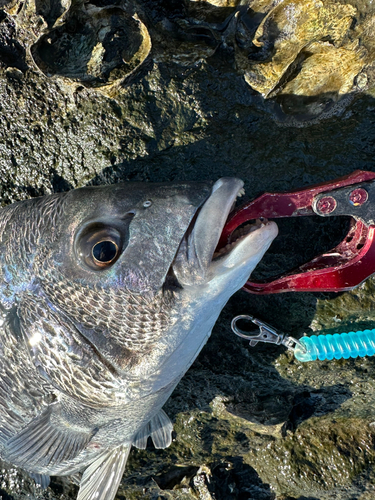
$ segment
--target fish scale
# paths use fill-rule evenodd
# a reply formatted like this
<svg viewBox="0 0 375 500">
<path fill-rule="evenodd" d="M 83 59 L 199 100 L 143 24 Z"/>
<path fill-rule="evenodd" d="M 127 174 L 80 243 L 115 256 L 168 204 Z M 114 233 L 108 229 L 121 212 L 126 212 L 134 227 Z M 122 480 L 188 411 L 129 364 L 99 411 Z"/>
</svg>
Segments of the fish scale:
<svg viewBox="0 0 375 500">
<path fill-rule="evenodd" d="M 32 354 L 35 365 L 36 360 L 39 366 L 43 366 L 51 384 L 55 380 L 58 386 L 64 391 L 82 402 L 90 405 L 103 406 L 114 404 L 114 391 L 119 385 L 118 380 L 97 357 L 89 344 L 80 340 L 80 335 L 72 325 L 65 324 L 65 329 L 61 324 L 61 318 L 50 310 L 48 318 L 48 331 L 45 327 L 44 323 L 34 311 L 42 306 L 29 298 L 23 301 L 22 308 L 19 312 L 23 327 L 26 336 L 30 336 L 30 332 L 41 331 L 46 332 Z M 54 359 L 56 364 L 51 371 L 48 367 Z M 70 344 L 71 350 L 63 347 Z M 59 344 L 57 349 L 55 343 Z"/>
<path fill-rule="evenodd" d="M 6 322 L 1 328 L 1 358 L 2 360 L 0 374 L 0 398 L 2 402 L 0 414 L 1 419 L 0 434 L 0 446 L 4 444 L 14 433 L 21 430 L 25 423 L 25 418 L 34 417 L 54 399 L 52 386 L 42 379 L 31 362 L 30 355 L 10 328 Z"/>
<path fill-rule="evenodd" d="M 221 310 L 231 295 L 241 288 L 277 234 L 276 224 L 268 223 L 246 235 L 226 253 L 212 259 L 229 212 L 244 182 L 232 177 L 215 182 L 155 184 L 133 183 L 84 188 L 17 203 L 0 210 L 0 299 L 4 321 L 0 329 L 0 453 L 1 459 L 26 469 L 43 488 L 49 484 L 49 475 L 69 475 L 83 472 L 77 500 L 114 500 L 132 444 L 144 449 L 150 436 L 158 449 L 171 445 L 172 424 L 162 407 L 207 340 Z"/>
<path fill-rule="evenodd" d="M 111 331 L 111 337 L 122 346 L 131 349 L 136 344 L 139 348 L 143 343 L 143 339 L 149 343 L 157 340 L 168 326 L 170 321 L 166 312 L 162 311 L 170 308 L 171 294 L 167 298 L 160 292 L 151 303 L 145 299 L 140 301 L 124 290 L 119 293 L 121 303 L 116 303 L 113 292 L 104 289 L 99 292 L 101 296 L 101 304 L 97 307 L 93 306 L 91 298 L 91 290 L 87 287 L 79 287 L 71 282 L 62 281 L 60 276 L 57 287 L 52 287 L 50 283 L 44 281 L 43 288 L 50 300 L 65 310 L 69 309 L 69 315 L 85 327 L 96 329 L 100 332 L 106 330 Z M 74 296 L 76 301 L 71 300 L 69 296 Z M 59 290 L 64 290 L 63 295 Z"/>
</svg>

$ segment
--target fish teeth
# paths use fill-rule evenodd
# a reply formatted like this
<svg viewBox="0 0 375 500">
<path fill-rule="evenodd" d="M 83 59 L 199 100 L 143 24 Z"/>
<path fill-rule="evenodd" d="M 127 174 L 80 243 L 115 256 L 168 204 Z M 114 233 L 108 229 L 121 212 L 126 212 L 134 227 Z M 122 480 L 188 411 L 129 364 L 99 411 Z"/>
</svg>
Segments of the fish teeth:
<svg viewBox="0 0 375 500">
<path fill-rule="evenodd" d="M 245 194 L 245 192 L 244 188 L 241 188 L 238 192 L 236 196 L 236 198 L 233 202 L 233 203 L 229 212 L 230 214 L 235 208 L 237 199 L 241 197 Z"/>
<path fill-rule="evenodd" d="M 265 226 L 268 221 L 264 218 L 256 219 L 255 223 L 249 223 L 237 229 L 232 233 L 231 237 L 232 241 L 221 248 L 213 254 L 213 259 L 227 253 L 242 239 L 252 232 L 260 228 Z"/>
<path fill-rule="evenodd" d="M 257 219 L 254 223 L 250 223 L 243 226 L 235 230 L 232 234 L 231 238 L 235 241 L 244 236 L 245 236 L 251 232 L 252 232 L 265 225 L 263 221 L 266 219 L 262 219 L 264 220 Z"/>
<path fill-rule="evenodd" d="M 231 242 L 233 243 L 229 243 L 224 247 L 220 248 L 218 251 L 213 254 L 213 259 L 227 253 L 234 247 L 235 243 L 236 242 Z"/>
</svg>

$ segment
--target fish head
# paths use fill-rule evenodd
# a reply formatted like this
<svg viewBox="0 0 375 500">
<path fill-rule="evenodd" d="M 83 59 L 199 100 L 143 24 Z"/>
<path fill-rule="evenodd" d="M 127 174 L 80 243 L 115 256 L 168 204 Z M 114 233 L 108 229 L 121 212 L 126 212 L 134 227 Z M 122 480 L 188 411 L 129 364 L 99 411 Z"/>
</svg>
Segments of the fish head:
<svg viewBox="0 0 375 500">
<path fill-rule="evenodd" d="M 40 365 L 51 367 L 46 376 L 60 384 L 61 373 L 52 370 L 52 345 L 64 330 L 64 338 L 75 337 L 76 330 L 112 371 L 121 375 L 122 379 L 134 380 L 138 392 L 151 392 L 176 380 L 188 367 L 207 338 L 221 310 L 231 295 L 243 285 L 277 234 L 277 226 L 272 222 L 258 225 L 216 256 L 215 250 L 227 218 L 244 183 L 239 179 L 223 178 L 216 182 L 155 184 L 151 183 L 134 183 L 82 188 L 16 204 L 4 209 L 3 217 L 11 229 L 3 231 L 1 256 L 9 261 L 2 264 L 6 290 L 2 294 L 2 302 L 12 300 L 19 305 L 21 327 L 37 354 Z M 66 364 L 76 363 L 67 352 Z M 38 312 L 38 320 L 28 312 L 32 309 Z M 64 390 L 69 393 L 68 380 Z"/>
<path fill-rule="evenodd" d="M 218 282 L 222 284 L 223 289 L 220 293 L 232 294 L 242 286 L 263 256 L 277 233 L 277 227 L 274 222 L 256 223 L 218 254 L 214 252 L 229 214 L 243 185 L 241 180 L 234 178 L 223 178 L 214 183 L 133 183 L 76 189 L 65 194 L 62 207 L 54 212 L 53 238 L 48 223 L 42 239 L 44 246 L 49 246 L 48 271 L 56 269 L 68 280 L 80 283 L 84 286 L 98 287 L 107 290 L 126 290 L 130 293 L 152 297 L 169 287 L 175 290 L 199 288 L 207 285 L 218 292 Z M 36 252 L 45 257 L 46 250 L 37 246 Z"/>
<path fill-rule="evenodd" d="M 84 286 L 94 286 L 107 290 L 121 289 L 133 294 L 153 296 L 161 290 L 178 247 L 195 213 L 209 195 L 213 182 L 205 183 L 130 183 L 77 189 L 67 193 L 64 203 L 64 213 L 56 228 L 59 233 L 51 249 L 50 267 L 58 269 L 65 278 L 80 283 Z"/>
<path fill-rule="evenodd" d="M 59 224 L 61 233 L 50 268 L 58 269 L 75 290 L 74 295 L 82 301 L 87 313 L 94 303 L 93 315 L 99 308 L 102 328 L 88 322 L 79 312 L 76 304 L 71 304 L 67 310 L 85 336 L 118 368 L 128 376 L 146 377 L 149 384 L 154 377 L 157 385 L 167 383 L 165 376 L 160 377 L 161 372 L 168 373 L 168 380 L 176 377 L 181 368 L 189 366 L 196 355 L 198 345 L 202 345 L 207 338 L 219 314 L 230 296 L 243 286 L 277 234 L 275 222 L 257 223 L 244 230 L 242 235 L 219 253 L 215 253 L 224 225 L 244 184 L 237 178 L 221 178 L 217 182 L 162 184 L 132 183 L 76 190 L 68 193 L 65 203 L 65 218 L 69 224 Z M 54 293 L 56 298 L 63 307 L 66 296 Z M 171 363 L 176 359 L 179 366 L 171 367 Z M 108 318 L 117 315 L 116 321 Z M 186 342 L 192 349 L 184 348 Z"/>
</svg>

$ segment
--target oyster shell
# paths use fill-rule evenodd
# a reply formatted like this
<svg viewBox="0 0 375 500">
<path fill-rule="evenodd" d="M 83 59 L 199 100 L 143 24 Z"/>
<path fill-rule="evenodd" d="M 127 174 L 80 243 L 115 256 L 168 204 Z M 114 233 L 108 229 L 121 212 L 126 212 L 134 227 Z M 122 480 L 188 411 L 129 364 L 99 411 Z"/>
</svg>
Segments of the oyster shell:
<svg viewBox="0 0 375 500">
<path fill-rule="evenodd" d="M 309 45 L 301 54 L 305 59 L 295 77 L 292 77 L 278 93 L 275 100 L 281 105 L 281 109 L 287 114 L 298 115 L 305 115 L 305 117 L 313 118 L 326 111 L 342 97 L 352 91 L 355 79 L 363 67 L 363 55 L 355 42 L 354 47 L 336 47 L 327 42 L 316 42 Z"/>
<path fill-rule="evenodd" d="M 300 121 L 311 120 L 328 111 L 340 102 L 340 107 L 351 101 L 355 93 L 371 90 L 375 83 L 369 75 L 375 72 L 368 68 L 374 68 L 375 44 L 373 34 L 373 12 L 363 16 L 352 4 L 331 0 L 276 0 L 276 4 L 270 0 L 256 0 L 248 3 L 246 10 L 238 10 L 232 23 L 232 32 L 228 29 L 224 40 L 234 47 L 236 66 L 242 72 L 247 83 L 269 101 L 269 106 L 285 124 L 285 115 L 292 115 Z"/>
<path fill-rule="evenodd" d="M 236 58 L 238 66 L 244 70 L 245 79 L 250 86 L 266 97 L 270 94 L 302 50 L 312 43 L 327 39 L 335 46 L 340 46 L 348 31 L 357 10 L 351 5 L 331 4 L 325 5 L 321 0 L 286 0 L 275 7 L 267 14 L 260 24 L 255 33 L 253 41 L 253 52 L 246 54 L 241 50 L 237 50 Z"/>
<path fill-rule="evenodd" d="M 70 9 L 61 25 L 55 27 L 41 36 L 31 48 L 31 53 L 34 61 L 38 68 L 48 77 L 59 77 L 82 84 L 89 87 L 97 87 L 104 92 L 111 91 L 140 66 L 151 51 L 151 41 L 147 28 L 136 14 L 115 6 L 109 7 L 97 7 L 91 4 L 86 4 L 80 10 Z"/>
<path fill-rule="evenodd" d="M 208 4 L 212 5 L 216 7 L 236 7 L 240 2 L 240 0 L 189 0 L 192 2 L 198 3 L 204 5 L 204 4 Z"/>
</svg>

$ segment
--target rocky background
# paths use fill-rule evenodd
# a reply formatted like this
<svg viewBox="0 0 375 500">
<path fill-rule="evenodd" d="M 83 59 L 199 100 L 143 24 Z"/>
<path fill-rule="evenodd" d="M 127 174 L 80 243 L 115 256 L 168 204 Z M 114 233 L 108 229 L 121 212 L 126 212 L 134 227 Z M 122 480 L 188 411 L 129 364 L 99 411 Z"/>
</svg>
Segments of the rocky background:
<svg viewBox="0 0 375 500">
<path fill-rule="evenodd" d="M 288 190 L 326 181 L 357 169 L 374 170 L 375 116 L 375 7 L 368 1 L 268 0 L 139 0 L 135 3 L 125 0 L 0 0 L 0 192 L 2 204 L 80 186 L 132 180 L 159 181 L 216 179 L 224 175 L 243 178 L 248 199 L 267 191 Z M 226 306 L 209 342 L 164 408 L 175 423 L 175 439 L 168 450 L 133 450 L 116 499 L 180 500 L 373 500 L 375 493 L 375 358 L 368 358 L 300 364 L 283 347 L 260 345 L 253 348 L 230 332 L 230 321 L 235 314 L 250 313 L 297 337 L 315 331 L 330 333 L 375 327 L 375 281 L 371 279 L 353 291 L 339 294 L 292 293 L 259 297 L 239 291 Z M 279 221 L 280 235 L 252 277 L 272 276 L 292 268 L 335 246 L 346 235 L 347 219 L 314 217 Z M 21 471 L 1 463 L 0 498 L 6 500 L 74 499 L 78 488 L 67 479 L 54 478 L 49 488 L 43 492 Z"/>
</svg>

